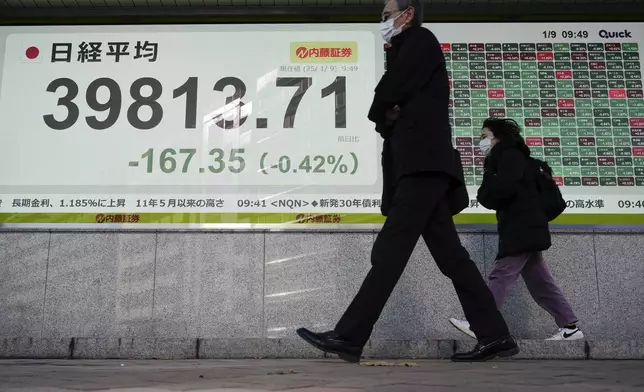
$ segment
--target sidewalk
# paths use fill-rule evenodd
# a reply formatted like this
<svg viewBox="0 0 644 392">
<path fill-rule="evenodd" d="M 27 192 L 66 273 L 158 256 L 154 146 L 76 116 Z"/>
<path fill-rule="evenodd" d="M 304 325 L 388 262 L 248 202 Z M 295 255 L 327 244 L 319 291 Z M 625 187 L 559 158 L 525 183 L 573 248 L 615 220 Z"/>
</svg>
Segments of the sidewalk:
<svg viewBox="0 0 644 392">
<path fill-rule="evenodd" d="M 478 364 L 458 364 L 442 360 L 405 362 L 410 367 L 402 367 L 402 361 L 385 361 L 386 366 L 372 367 L 348 364 L 335 360 L 231 360 L 137 361 L 25 360 L 0 360 L 0 391 L 56 392 L 61 391 L 118 391 L 122 392 L 183 391 L 251 392 L 274 391 L 305 392 L 348 392 L 361 391 L 396 392 L 419 391 L 463 391 L 471 392 L 504 391 L 537 392 L 578 391 L 586 392 L 613 391 L 644 391 L 644 361 L 496 361 Z"/>
</svg>

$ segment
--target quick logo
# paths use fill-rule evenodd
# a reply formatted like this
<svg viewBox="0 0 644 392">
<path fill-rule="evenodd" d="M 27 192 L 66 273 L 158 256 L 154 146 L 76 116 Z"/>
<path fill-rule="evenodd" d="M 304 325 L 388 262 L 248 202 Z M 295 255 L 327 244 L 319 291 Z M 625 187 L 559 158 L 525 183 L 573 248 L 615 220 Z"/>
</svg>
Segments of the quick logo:
<svg viewBox="0 0 644 392">
<path fill-rule="evenodd" d="M 599 36 L 604 39 L 617 38 L 623 39 L 628 38 L 632 38 L 631 32 L 625 29 L 626 30 L 620 31 L 614 31 L 600 30 L 599 32 Z"/>
</svg>

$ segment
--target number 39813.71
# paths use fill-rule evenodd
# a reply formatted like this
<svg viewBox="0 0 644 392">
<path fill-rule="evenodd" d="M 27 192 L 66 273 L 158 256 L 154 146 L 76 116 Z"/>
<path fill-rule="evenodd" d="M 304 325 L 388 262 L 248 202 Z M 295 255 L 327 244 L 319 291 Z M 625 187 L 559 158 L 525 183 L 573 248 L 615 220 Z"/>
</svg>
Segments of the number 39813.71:
<svg viewBox="0 0 644 392">
<path fill-rule="evenodd" d="M 140 130 L 149 130 L 159 125 L 162 120 L 164 112 L 162 105 L 158 101 L 164 92 L 161 81 L 151 77 L 143 77 L 134 81 L 129 88 L 129 94 L 134 101 L 127 109 L 127 121 L 133 127 Z M 114 79 L 104 77 L 93 80 L 88 86 L 85 92 L 85 100 L 89 108 L 97 112 L 108 112 L 102 121 L 94 115 L 84 117 L 89 128 L 97 130 L 104 130 L 113 126 L 120 117 L 123 104 L 123 96 L 120 86 Z M 54 80 L 47 86 L 46 91 L 55 93 L 63 87 L 66 91 L 65 95 L 58 98 L 57 105 L 67 108 L 66 117 L 59 121 L 53 114 L 44 114 L 43 119 L 48 127 L 55 130 L 65 130 L 76 124 L 80 116 L 80 110 L 76 102 L 79 94 L 79 85 L 71 78 L 59 78 Z M 283 128 L 293 128 L 295 116 L 302 99 L 313 83 L 313 77 L 277 77 L 275 86 L 297 88 L 286 108 L 283 119 Z M 197 115 L 198 77 L 189 77 L 184 84 L 173 90 L 173 100 L 185 96 L 185 108 L 184 125 L 186 129 L 196 129 Z M 335 128 L 346 128 L 346 76 L 338 76 L 332 83 L 321 89 L 321 99 L 334 93 Z M 223 92 L 226 87 L 233 87 L 234 93 L 226 98 L 225 105 L 236 101 L 239 109 L 246 104 L 242 101 L 247 89 L 243 81 L 235 77 L 224 77 L 215 83 L 213 90 Z M 222 115 L 215 118 L 217 125 L 224 129 L 232 129 L 243 125 L 248 118 L 245 114 L 236 120 L 225 120 Z M 147 106 L 152 113 L 148 120 L 140 119 L 139 110 Z M 100 88 L 107 89 L 109 97 L 103 102 L 99 102 L 98 93 Z M 143 96 L 143 87 L 148 87 L 151 91 L 149 95 Z"/>
</svg>

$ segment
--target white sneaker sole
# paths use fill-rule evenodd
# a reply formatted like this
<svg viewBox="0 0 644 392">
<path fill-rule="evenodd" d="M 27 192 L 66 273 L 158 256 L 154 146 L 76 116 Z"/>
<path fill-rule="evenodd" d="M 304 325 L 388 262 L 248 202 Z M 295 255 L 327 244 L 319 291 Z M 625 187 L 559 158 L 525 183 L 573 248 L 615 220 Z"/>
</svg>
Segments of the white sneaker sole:
<svg viewBox="0 0 644 392">
<path fill-rule="evenodd" d="M 583 332 L 579 331 L 579 332 L 572 335 L 568 338 L 549 338 L 545 340 L 548 341 L 559 341 L 563 342 L 568 341 L 572 341 L 581 340 L 585 338 Z"/>
<path fill-rule="evenodd" d="M 458 320 L 457 320 L 453 318 L 449 319 L 449 321 L 456 329 L 470 337 L 470 338 L 477 339 L 475 334 L 468 328 L 465 328 L 458 323 Z"/>
</svg>

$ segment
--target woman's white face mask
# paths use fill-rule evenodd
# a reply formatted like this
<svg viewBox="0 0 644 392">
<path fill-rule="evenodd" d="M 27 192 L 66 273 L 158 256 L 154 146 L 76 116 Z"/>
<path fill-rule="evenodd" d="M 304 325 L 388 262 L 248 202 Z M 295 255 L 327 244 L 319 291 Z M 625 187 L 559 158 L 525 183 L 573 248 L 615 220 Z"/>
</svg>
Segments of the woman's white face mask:
<svg viewBox="0 0 644 392">
<path fill-rule="evenodd" d="M 491 150 L 493 146 L 492 141 L 490 138 L 484 138 L 486 139 L 482 139 L 479 144 L 479 147 L 483 154 L 487 156 Z"/>
<path fill-rule="evenodd" d="M 405 10 L 397 16 L 389 19 L 385 21 L 380 22 L 380 31 L 383 39 L 387 44 L 391 44 L 391 39 L 395 36 L 401 33 L 403 27 L 395 27 L 394 24 L 395 20 L 405 13 Z"/>
</svg>

